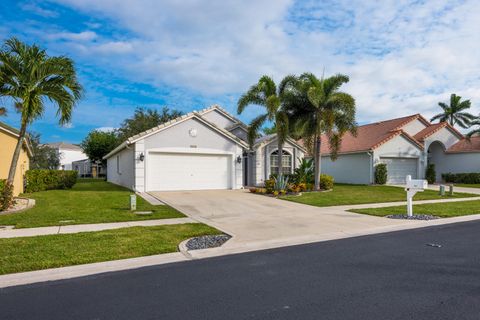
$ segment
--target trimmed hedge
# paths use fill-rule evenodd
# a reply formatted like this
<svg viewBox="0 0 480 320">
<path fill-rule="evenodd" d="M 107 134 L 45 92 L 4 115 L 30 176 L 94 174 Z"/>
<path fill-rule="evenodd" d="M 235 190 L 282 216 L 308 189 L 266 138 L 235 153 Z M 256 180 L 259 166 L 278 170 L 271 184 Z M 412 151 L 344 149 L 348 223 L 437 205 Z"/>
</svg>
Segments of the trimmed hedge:
<svg viewBox="0 0 480 320">
<path fill-rule="evenodd" d="M 446 181 L 444 182 L 454 183 L 475 184 L 480 184 L 480 173 L 444 173 L 446 174 L 442 174 L 442 178 Z"/>
<path fill-rule="evenodd" d="M 28 170 L 25 175 L 26 179 L 26 192 L 28 193 L 48 190 L 59 189 L 69 189 L 73 187 L 77 180 L 77 171 L 69 170 L 53 170 L 36 169 L 32 170 Z"/>
<path fill-rule="evenodd" d="M 388 173 L 387 169 L 387 165 L 384 163 L 380 163 L 375 166 L 375 183 L 381 185 L 385 185 L 387 182 Z"/>
<path fill-rule="evenodd" d="M 0 180 L 0 211 L 3 211 L 9 208 L 13 203 L 13 184 L 8 183 L 6 180 Z"/>
</svg>

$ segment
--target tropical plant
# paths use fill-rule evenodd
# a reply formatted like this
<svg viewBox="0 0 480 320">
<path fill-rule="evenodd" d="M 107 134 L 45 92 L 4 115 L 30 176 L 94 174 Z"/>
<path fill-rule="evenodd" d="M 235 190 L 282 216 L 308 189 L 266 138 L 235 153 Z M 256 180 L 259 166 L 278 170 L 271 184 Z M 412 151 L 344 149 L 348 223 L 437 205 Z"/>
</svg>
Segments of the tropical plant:
<svg viewBox="0 0 480 320">
<path fill-rule="evenodd" d="M 279 176 L 274 178 L 275 183 L 274 184 L 274 189 L 278 191 L 287 190 L 288 185 L 289 177 L 280 175 Z"/>
<path fill-rule="evenodd" d="M 470 108 L 471 104 L 470 100 L 461 101 L 461 97 L 451 93 L 449 106 L 443 102 L 439 102 L 438 105 L 442 108 L 443 112 L 436 115 L 431 118 L 431 121 L 439 120 L 441 122 L 447 122 L 454 127 L 457 123 L 461 128 L 469 128 L 471 120 L 475 120 L 475 116 L 465 111 Z"/>
<path fill-rule="evenodd" d="M 341 86 L 349 81 L 348 76 L 340 74 L 324 79 L 322 76 L 321 80 L 311 73 L 305 73 L 298 77 L 291 77 L 282 83 L 280 91 L 284 99 L 285 110 L 289 115 L 293 130 L 297 135 L 303 139 L 305 145 L 314 151 L 314 170 L 315 190 L 320 190 L 321 170 L 321 149 L 322 139 L 328 139 L 330 147 L 330 157 L 335 161 L 343 136 L 348 132 L 356 135 L 355 106 L 355 101 L 352 96 L 338 90 Z"/>
<path fill-rule="evenodd" d="M 313 159 L 301 158 L 303 159 L 299 159 L 299 163 L 298 167 L 294 170 L 296 181 L 298 183 L 312 183 L 314 180 L 314 168 Z"/>
<path fill-rule="evenodd" d="M 259 135 L 259 129 L 268 121 L 273 122 L 276 129 L 277 144 L 278 150 L 278 170 L 279 176 L 283 175 L 283 168 L 282 159 L 284 142 L 286 141 L 288 134 L 288 117 L 282 106 L 282 97 L 273 79 L 265 75 L 260 78 L 257 84 L 250 87 L 248 91 L 241 96 L 237 104 L 237 111 L 239 115 L 244 111 L 247 106 L 252 104 L 261 106 L 265 108 L 266 113 L 259 115 L 251 121 L 248 131 L 248 140 L 251 148 L 253 147 L 255 140 Z M 282 82 L 287 80 L 287 76 Z"/>
<path fill-rule="evenodd" d="M 44 114 L 47 100 L 56 107 L 60 125 L 70 123 L 73 108 L 82 95 L 82 87 L 78 81 L 73 61 L 65 56 L 49 57 L 45 51 L 36 45 L 28 45 L 15 38 L 7 39 L 0 51 L 0 97 L 7 97 L 13 100 L 15 108 L 21 115 L 21 123 L 18 140 L 11 162 L 7 182 L 13 182 L 21 149 L 26 137 L 27 127 Z"/>
<path fill-rule="evenodd" d="M 467 133 L 467 137 L 469 140 L 472 136 L 476 135 L 480 135 L 480 114 L 479 116 L 470 122 L 470 126 L 478 126 Z"/>
<path fill-rule="evenodd" d="M 179 117 L 183 114 L 181 111 L 175 110 L 171 110 L 167 107 L 163 107 L 160 112 L 154 109 L 148 109 L 140 107 L 136 109 L 133 116 L 124 120 L 120 127 L 117 131 L 118 135 L 118 144 L 137 134 L 162 124 Z"/>
</svg>

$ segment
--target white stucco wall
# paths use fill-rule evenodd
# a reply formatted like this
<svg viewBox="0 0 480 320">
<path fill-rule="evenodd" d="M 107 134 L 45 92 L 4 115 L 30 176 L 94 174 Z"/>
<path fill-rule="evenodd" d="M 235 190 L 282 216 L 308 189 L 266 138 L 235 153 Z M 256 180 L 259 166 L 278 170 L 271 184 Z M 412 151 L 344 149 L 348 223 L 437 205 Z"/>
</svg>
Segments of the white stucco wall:
<svg viewBox="0 0 480 320">
<path fill-rule="evenodd" d="M 58 152 L 59 152 L 60 160 L 60 168 L 58 169 L 68 170 L 72 170 L 72 162 L 80 160 L 87 159 L 88 157 L 82 151 L 72 150 L 63 149 L 59 149 Z"/>
<path fill-rule="evenodd" d="M 339 155 L 335 161 L 332 161 L 329 156 L 322 156 L 321 169 L 322 173 L 330 175 L 334 177 L 335 182 L 341 183 L 360 184 L 368 184 L 372 183 L 371 173 L 372 161 L 371 156 L 367 153 L 357 153 L 353 154 L 345 154 Z"/>
<path fill-rule="evenodd" d="M 442 128 L 430 136 L 426 138 L 424 143 L 425 145 L 425 150 L 428 150 L 429 147 L 432 142 L 436 141 L 440 141 L 445 147 L 447 149 L 459 141 L 459 139 L 452 131 L 447 128 Z"/>
<path fill-rule="evenodd" d="M 427 127 L 425 124 L 417 119 L 415 120 L 410 122 L 404 126 L 402 128 L 403 131 L 412 136 L 414 136 L 414 135 Z"/>
<path fill-rule="evenodd" d="M 124 149 L 112 157 L 107 160 L 107 179 L 108 181 L 125 187 L 131 189 L 133 189 L 135 183 L 134 172 L 134 151 L 133 147 Z"/>
<path fill-rule="evenodd" d="M 223 114 L 216 110 L 214 109 L 210 111 L 201 115 L 202 117 L 216 125 L 221 128 L 225 128 L 234 124 L 235 122 L 231 120 Z"/>
<path fill-rule="evenodd" d="M 135 182 L 137 191 L 145 191 L 145 178 L 149 151 L 162 151 L 159 149 L 168 149 L 175 148 L 180 151 L 196 153 L 197 151 L 208 149 L 209 152 L 228 153 L 232 153 L 232 169 L 234 167 L 233 188 L 238 189 L 243 187 L 243 172 L 242 163 L 237 163 L 235 159 L 239 156 L 242 157 L 243 152 L 243 148 L 235 142 L 196 119 L 192 118 L 172 126 L 153 135 L 147 137 L 136 143 L 136 149 L 137 157 L 142 152 L 147 156 L 144 162 L 135 160 L 136 174 Z M 189 133 L 190 129 L 195 129 L 197 133 L 193 138 Z"/>
</svg>

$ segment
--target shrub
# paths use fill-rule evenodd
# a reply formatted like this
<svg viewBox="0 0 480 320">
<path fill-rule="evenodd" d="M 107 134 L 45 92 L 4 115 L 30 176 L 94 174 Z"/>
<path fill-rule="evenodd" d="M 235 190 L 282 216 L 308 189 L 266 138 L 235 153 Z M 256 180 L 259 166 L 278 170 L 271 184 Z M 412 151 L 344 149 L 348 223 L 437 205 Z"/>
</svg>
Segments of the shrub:
<svg viewBox="0 0 480 320">
<path fill-rule="evenodd" d="M 387 180 L 388 173 L 387 169 L 387 165 L 383 163 L 380 163 L 375 166 L 375 183 L 378 184 L 382 185 L 386 184 Z"/>
<path fill-rule="evenodd" d="M 426 171 L 425 177 L 428 183 L 431 184 L 435 183 L 436 181 L 436 176 L 435 165 L 433 164 L 428 164 Z"/>
<path fill-rule="evenodd" d="M 266 194 L 267 192 L 268 191 L 264 188 L 258 188 L 256 191 L 256 193 L 261 194 Z"/>
<path fill-rule="evenodd" d="M 34 170 L 28 170 L 26 173 L 26 193 L 35 192 L 47 190 L 60 189 L 71 189 L 76 182 L 77 176 L 77 172 L 72 170 L 48 170 L 36 169 Z"/>
<path fill-rule="evenodd" d="M 274 189 L 277 190 L 286 190 L 287 186 L 288 188 L 288 183 L 289 179 L 288 176 L 282 176 L 279 178 L 274 178 Z"/>
<path fill-rule="evenodd" d="M 9 183 L 5 180 L 0 180 L 0 211 L 3 211 L 9 208 L 13 203 L 13 184 Z"/>
<path fill-rule="evenodd" d="M 265 188 L 267 192 L 268 193 L 272 193 L 274 191 L 275 187 L 275 180 L 271 179 L 267 180 L 265 180 Z"/>
<path fill-rule="evenodd" d="M 334 183 L 334 179 L 332 176 L 324 174 L 321 174 L 320 177 L 320 188 L 323 190 L 329 190 L 333 188 Z"/>
<path fill-rule="evenodd" d="M 444 173 L 446 174 L 442 174 L 442 178 L 446 181 L 444 182 L 455 183 L 476 184 L 480 184 L 480 173 Z"/>
</svg>

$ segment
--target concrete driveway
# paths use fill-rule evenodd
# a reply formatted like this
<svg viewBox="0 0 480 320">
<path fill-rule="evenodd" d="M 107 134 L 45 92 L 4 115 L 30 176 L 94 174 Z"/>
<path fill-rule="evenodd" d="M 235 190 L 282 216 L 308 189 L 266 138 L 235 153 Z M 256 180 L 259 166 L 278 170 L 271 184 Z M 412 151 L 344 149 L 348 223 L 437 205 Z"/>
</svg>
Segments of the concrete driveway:
<svg viewBox="0 0 480 320">
<path fill-rule="evenodd" d="M 211 190 L 205 191 L 151 192 L 150 194 L 194 219 L 216 227 L 235 237 L 226 245 L 243 244 L 268 241 L 272 243 L 279 242 L 291 244 L 308 242 L 381 232 L 413 225 L 419 221 L 409 221 L 388 219 L 346 212 L 346 207 L 325 207 L 321 208 L 263 196 L 252 194 L 244 190 Z"/>
</svg>

